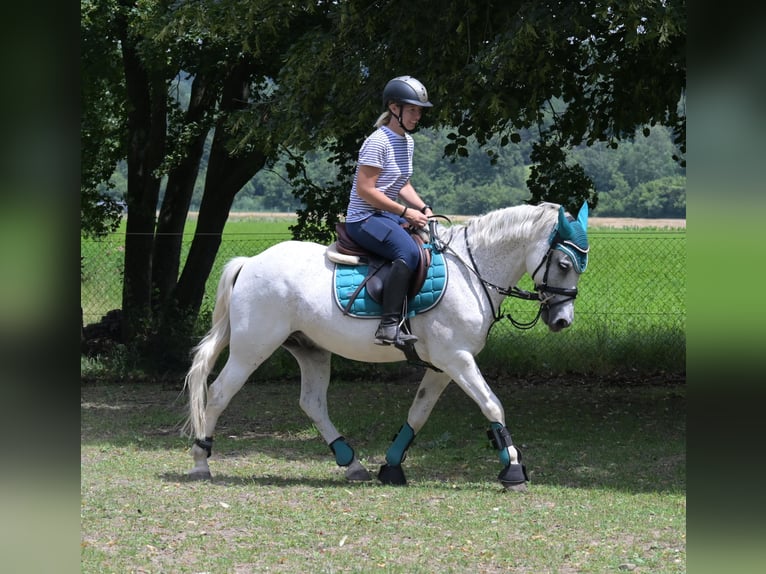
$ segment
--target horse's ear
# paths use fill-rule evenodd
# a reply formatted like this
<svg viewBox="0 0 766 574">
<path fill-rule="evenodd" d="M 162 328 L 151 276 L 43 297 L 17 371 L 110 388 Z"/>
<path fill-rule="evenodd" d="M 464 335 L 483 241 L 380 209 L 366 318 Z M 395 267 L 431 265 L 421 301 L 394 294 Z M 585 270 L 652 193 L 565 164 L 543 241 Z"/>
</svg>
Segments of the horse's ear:
<svg viewBox="0 0 766 574">
<path fill-rule="evenodd" d="M 560 206 L 559 210 L 558 219 L 558 232 L 560 236 L 564 239 L 570 239 L 573 235 L 573 230 L 570 221 L 566 218 L 566 213 L 563 206 Z"/>
<path fill-rule="evenodd" d="M 585 201 L 582 206 L 577 216 L 577 220 L 580 224 L 582 226 L 583 230 L 587 230 L 588 218 L 589 213 L 589 209 L 587 201 Z"/>
</svg>

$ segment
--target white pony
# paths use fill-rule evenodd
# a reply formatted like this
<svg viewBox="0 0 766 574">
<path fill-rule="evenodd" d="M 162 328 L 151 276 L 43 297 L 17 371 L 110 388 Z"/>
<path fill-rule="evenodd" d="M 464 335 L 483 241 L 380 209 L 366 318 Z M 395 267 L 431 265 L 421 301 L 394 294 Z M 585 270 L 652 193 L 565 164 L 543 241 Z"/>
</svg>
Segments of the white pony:
<svg viewBox="0 0 766 574">
<path fill-rule="evenodd" d="M 559 205 L 545 203 L 536 206 L 524 205 L 501 209 L 454 226 L 431 225 L 433 245 L 441 249 L 448 272 L 448 283 L 438 305 L 409 319 L 411 331 L 419 338 L 414 347 L 418 357 L 433 368 L 427 368 L 405 421 L 386 453 L 386 461 L 377 475 L 384 484 L 407 484 L 401 464 L 414 437 L 420 431 L 445 387 L 453 381 L 477 404 L 490 424 L 488 434 L 503 466 L 498 478 L 507 489 L 524 490 L 528 479 L 519 449 L 513 445 L 502 405 L 481 374 L 474 357 L 483 349 L 491 326 L 500 318 L 499 310 L 504 297 L 515 296 L 540 301 L 540 317 L 553 333 L 572 325 L 578 280 L 587 263 L 587 202 L 574 220 Z M 285 241 L 253 257 L 236 257 L 226 264 L 218 285 L 212 328 L 193 350 L 193 361 L 184 383 L 189 395 L 189 426 L 195 439 L 191 449 L 194 464 L 188 476 L 203 479 L 212 477 L 208 463 L 217 419 L 254 370 L 281 346 L 296 358 L 301 372 L 300 405 L 334 453 L 337 464 L 345 468 L 347 480 L 372 480 L 353 449 L 329 418 L 326 398 L 331 372 L 332 353 L 357 361 L 380 363 L 404 361 L 406 357 L 401 348 L 373 344 L 377 322 L 345 315 L 334 296 L 334 264 L 326 256 L 327 246 L 309 242 Z M 228 361 L 208 389 L 208 378 L 218 356 L 229 345 Z M 514 287 L 526 272 L 535 281 L 535 292 L 522 291 Z"/>
</svg>

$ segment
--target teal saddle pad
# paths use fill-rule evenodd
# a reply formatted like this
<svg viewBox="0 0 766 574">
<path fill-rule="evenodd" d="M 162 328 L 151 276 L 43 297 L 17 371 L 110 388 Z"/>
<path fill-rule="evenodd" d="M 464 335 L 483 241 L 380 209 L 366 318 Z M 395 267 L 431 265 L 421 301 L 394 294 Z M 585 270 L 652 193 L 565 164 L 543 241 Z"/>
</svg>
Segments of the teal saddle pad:
<svg viewBox="0 0 766 574">
<path fill-rule="evenodd" d="M 443 254 L 432 250 L 432 260 L 427 272 L 423 286 L 416 295 L 408 300 L 408 317 L 424 312 L 434 307 L 440 300 L 446 287 L 448 277 L 446 264 Z M 350 298 L 364 280 L 368 271 L 368 264 L 353 265 L 336 264 L 334 273 L 335 297 L 336 302 L 342 310 L 348 306 Z M 381 305 L 373 300 L 364 286 L 357 295 L 348 311 L 349 315 L 363 318 L 380 317 L 382 312 Z"/>
</svg>

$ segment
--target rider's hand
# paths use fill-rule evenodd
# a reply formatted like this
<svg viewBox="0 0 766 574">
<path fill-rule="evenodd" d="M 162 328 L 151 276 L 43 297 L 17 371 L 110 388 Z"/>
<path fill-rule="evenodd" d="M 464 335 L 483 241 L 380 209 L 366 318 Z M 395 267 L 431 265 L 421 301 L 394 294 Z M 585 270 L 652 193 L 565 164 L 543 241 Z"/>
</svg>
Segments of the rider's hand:
<svg viewBox="0 0 766 574">
<path fill-rule="evenodd" d="M 404 217 L 412 227 L 417 228 L 426 228 L 428 221 L 428 217 L 424 214 L 419 211 L 412 209 L 407 209 L 404 215 Z"/>
</svg>

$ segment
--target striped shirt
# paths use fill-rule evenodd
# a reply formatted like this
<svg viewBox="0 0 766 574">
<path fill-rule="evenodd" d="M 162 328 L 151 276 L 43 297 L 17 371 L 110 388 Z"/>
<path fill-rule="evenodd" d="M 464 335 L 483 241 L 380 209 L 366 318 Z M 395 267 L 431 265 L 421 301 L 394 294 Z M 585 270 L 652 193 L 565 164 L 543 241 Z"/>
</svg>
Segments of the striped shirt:
<svg viewBox="0 0 766 574">
<path fill-rule="evenodd" d="M 346 214 L 346 222 L 354 222 L 364 220 L 377 210 L 358 195 L 357 190 L 358 165 L 366 165 L 382 168 L 376 183 L 376 188 L 380 190 L 389 198 L 396 200 L 401 189 L 409 180 L 413 172 L 414 139 L 408 134 L 401 136 L 383 125 L 370 135 L 364 142 L 360 150 L 351 192 Z"/>
</svg>

